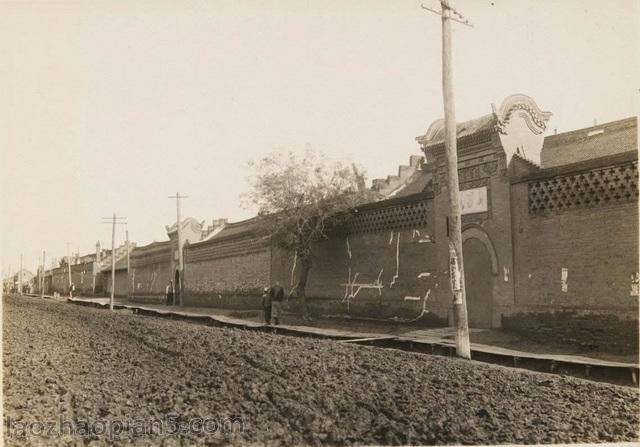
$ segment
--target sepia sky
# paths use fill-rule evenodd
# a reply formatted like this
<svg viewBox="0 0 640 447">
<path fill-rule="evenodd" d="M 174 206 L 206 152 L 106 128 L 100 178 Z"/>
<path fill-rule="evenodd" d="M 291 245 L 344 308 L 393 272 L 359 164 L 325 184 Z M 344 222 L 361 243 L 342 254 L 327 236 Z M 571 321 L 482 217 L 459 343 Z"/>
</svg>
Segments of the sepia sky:
<svg viewBox="0 0 640 447">
<path fill-rule="evenodd" d="M 241 209 L 238 197 L 247 187 L 244 163 L 276 148 L 302 149 L 308 144 L 336 158 L 353 160 L 365 168 L 369 179 L 395 174 L 399 164 L 406 164 L 410 155 L 420 153 L 414 139 L 442 115 L 440 19 L 420 7 L 420 0 L 216 1 L 0 1 L 0 134 L 2 206 L 2 275 L 17 271 L 22 252 L 25 268 L 34 271 L 43 248 L 49 259 L 66 255 L 66 243 L 83 254 L 93 251 L 97 240 L 110 249 L 111 228 L 100 221 L 115 212 L 128 218 L 130 239 L 141 245 L 166 238 L 165 225 L 175 221 L 175 202 L 166 197 L 179 191 L 188 195 L 182 213 L 205 221 L 224 216 L 234 221 L 252 216 L 252 210 Z M 548 131 L 567 131 L 637 114 L 640 84 L 640 12 L 637 0 L 454 0 L 452 4 L 474 23 L 474 29 L 454 24 L 454 81 L 458 121 L 485 114 L 511 93 L 531 95 L 541 108 L 553 112 Z M 119 227 L 115 244 L 123 243 L 124 233 Z M 425 5 L 436 6 L 436 0 L 423 0 Z"/>
</svg>

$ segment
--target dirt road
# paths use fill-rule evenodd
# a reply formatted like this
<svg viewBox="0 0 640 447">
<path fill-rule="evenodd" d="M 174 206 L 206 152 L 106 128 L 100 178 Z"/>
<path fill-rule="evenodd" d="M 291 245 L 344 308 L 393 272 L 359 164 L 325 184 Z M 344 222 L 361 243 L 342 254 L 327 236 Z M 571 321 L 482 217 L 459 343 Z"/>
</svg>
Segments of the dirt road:
<svg viewBox="0 0 640 447">
<path fill-rule="evenodd" d="M 210 327 L 191 323 L 108 311 L 31 298 L 4 298 L 4 345 L 5 441 L 12 445 L 63 443 L 73 439 L 121 445 L 148 441 L 159 444 L 195 443 L 370 444 L 466 444 L 624 441 L 637 439 L 640 408 L 636 389 L 512 369 L 474 362 L 317 340 Z"/>
</svg>

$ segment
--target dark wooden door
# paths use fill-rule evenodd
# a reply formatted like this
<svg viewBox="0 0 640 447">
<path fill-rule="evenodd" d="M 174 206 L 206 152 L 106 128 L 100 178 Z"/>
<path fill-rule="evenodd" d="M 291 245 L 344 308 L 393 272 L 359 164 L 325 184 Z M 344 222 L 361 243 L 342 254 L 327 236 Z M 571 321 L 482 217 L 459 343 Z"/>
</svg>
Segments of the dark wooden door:
<svg viewBox="0 0 640 447">
<path fill-rule="evenodd" d="M 490 255 L 484 243 L 479 240 L 474 238 L 470 238 L 463 243 L 463 256 L 465 275 L 465 281 L 466 299 L 468 312 L 469 326 L 473 328 L 490 328 L 492 325 L 492 306 L 493 302 L 492 289 L 493 278 L 491 271 L 491 260 Z"/>
</svg>

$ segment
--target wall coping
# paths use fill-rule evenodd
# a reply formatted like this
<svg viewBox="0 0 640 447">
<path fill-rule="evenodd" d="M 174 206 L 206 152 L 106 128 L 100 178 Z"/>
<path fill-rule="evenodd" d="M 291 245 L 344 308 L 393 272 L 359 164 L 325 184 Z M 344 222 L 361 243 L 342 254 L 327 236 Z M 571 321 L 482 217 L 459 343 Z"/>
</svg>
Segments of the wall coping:
<svg viewBox="0 0 640 447">
<path fill-rule="evenodd" d="M 578 174 L 596 169 L 623 164 L 631 162 L 638 162 L 638 155 L 637 151 L 627 151 L 627 152 L 583 161 L 566 165 L 542 169 L 536 172 L 519 177 L 513 178 L 510 181 L 511 184 L 515 184 L 533 181 L 534 180 L 541 180 L 571 174 Z"/>
</svg>

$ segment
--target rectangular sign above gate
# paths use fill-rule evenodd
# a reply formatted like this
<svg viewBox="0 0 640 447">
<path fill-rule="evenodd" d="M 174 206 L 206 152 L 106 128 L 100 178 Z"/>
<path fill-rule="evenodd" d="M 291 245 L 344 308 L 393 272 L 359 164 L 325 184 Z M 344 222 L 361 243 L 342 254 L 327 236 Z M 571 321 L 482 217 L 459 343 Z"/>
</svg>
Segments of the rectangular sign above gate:
<svg viewBox="0 0 640 447">
<path fill-rule="evenodd" d="M 487 186 L 470 189 L 460 191 L 460 197 L 461 213 L 462 215 L 476 213 L 484 212 L 488 211 L 487 190 Z"/>
</svg>

